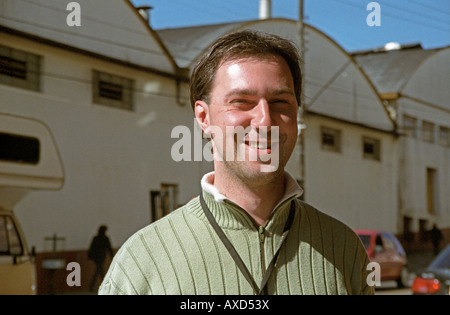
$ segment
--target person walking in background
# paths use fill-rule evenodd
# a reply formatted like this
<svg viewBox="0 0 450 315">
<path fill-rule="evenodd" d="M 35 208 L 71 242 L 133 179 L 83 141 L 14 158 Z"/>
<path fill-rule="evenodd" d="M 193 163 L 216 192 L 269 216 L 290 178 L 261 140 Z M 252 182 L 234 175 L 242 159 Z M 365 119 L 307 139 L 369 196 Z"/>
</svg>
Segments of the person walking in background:
<svg viewBox="0 0 450 315">
<path fill-rule="evenodd" d="M 440 242 L 442 239 L 442 234 L 440 230 L 438 229 L 436 224 L 434 224 L 432 229 L 430 230 L 430 234 L 431 240 L 433 245 L 434 255 L 437 255 L 439 252 L 439 248 Z"/>
<path fill-rule="evenodd" d="M 95 272 L 91 280 L 90 287 L 90 291 L 94 291 L 94 288 L 98 277 L 102 281 L 104 277 L 105 273 L 104 268 L 104 263 L 106 259 L 107 254 L 110 254 L 111 258 L 114 256 L 111 244 L 109 239 L 106 235 L 107 227 L 106 225 L 101 225 L 98 230 L 98 234 L 92 239 L 88 252 L 88 259 L 93 260 L 96 265 Z"/>
</svg>

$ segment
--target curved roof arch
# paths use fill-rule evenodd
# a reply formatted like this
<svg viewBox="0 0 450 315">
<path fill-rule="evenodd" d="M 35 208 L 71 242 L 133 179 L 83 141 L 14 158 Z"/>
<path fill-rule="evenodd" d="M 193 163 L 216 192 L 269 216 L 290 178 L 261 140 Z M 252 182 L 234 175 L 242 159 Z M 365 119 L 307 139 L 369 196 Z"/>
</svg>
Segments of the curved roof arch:
<svg viewBox="0 0 450 315">
<path fill-rule="evenodd" d="M 450 112 L 450 105 L 448 101 L 450 98 L 450 91 L 448 88 L 448 83 L 450 79 L 450 69 L 448 65 L 450 64 L 450 46 L 434 50 L 430 55 L 423 59 L 421 63 L 415 68 L 410 77 L 406 79 L 400 91 L 400 95 L 423 101 L 439 108 L 445 109 L 447 113 Z"/>
<path fill-rule="evenodd" d="M 399 50 L 385 51 L 372 51 L 353 54 L 355 59 L 366 72 L 380 94 L 382 98 L 391 99 L 401 97 L 408 97 L 421 103 L 450 110 L 448 103 L 448 99 L 450 99 L 450 92 L 447 86 L 450 76 L 450 69 L 448 65 L 450 61 L 450 46 L 439 48 L 426 50 L 422 48 L 420 44 L 401 47 Z"/>
<path fill-rule="evenodd" d="M 421 60 L 417 63 L 417 64 L 412 70 L 409 76 L 409 77 L 406 78 L 400 87 L 400 91 L 404 89 L 408 84 L 414 76 L 419 70 L 426 62 L 428 60 L 433 57 L 433 56 L 439 52 L 438 50 L 431 50 L 429 54 L 428 54 Z"/>
<path fill-rule="evenodd" d="M 367 74 L 374 84 L 380 94 L 395 93 L 399 93 L 406 85 L 409 80 L 424 61 L 435 53 L 437 50 L 423 50 L 419 44 L 410 48 L 397 50 L 360 53 L 354 53 L 354 58 Z"/>
<path fill-rule="evenodd" d="M 367 75 L 356 62 L 353 57 L 331 38 L 317 29 L 309 25 L 305 25 L 305 31 L 307 38 L 307 48 L 303 57 L 305 62 L 304 76 L 305 80 L 305 98 L 308 111 L 388 131 L 394 131 L 394 123 L 377 90 Z M 300 33 L 297 21 L 281 18 L 273 18 L 274 19 L 259 20 L 161 30 L 157 31 L 181 68 L 191 69 L 195 62 L 214 40 L 225 34 L 243 29 L 255 29 L 269 32 L 279 35 L 292 41 L 298 45 L 300 41 Z"/>
</svg>

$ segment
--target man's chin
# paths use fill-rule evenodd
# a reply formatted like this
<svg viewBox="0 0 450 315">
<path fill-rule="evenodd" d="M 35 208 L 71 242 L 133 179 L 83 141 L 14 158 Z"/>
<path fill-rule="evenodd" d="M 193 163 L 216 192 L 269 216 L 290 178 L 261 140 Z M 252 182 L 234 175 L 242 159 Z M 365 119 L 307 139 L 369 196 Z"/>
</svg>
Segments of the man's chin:
<svg viewBox="0 0 450 315">
<path fill-rule="evenodd" d="M 267 183 L 272 181 L 284 173 L 283 169 L 278 166 L 280 165 L 271 165 L 270 163 L 252 162 L 234 162 L 230 163 L 226 162 L 227 168 L 233 171 L 236 176 L 251 183 Z"/>
</svg>

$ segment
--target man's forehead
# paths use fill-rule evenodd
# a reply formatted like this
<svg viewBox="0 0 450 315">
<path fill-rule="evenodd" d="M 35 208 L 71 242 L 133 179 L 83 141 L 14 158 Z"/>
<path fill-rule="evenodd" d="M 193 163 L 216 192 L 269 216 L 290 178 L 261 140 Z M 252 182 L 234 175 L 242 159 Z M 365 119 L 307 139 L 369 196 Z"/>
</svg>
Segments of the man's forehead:
<svg viewBox="0 0 450 315">
<path fill-rule="evenodd" d="M 281 66 L 280 69 L 285 67 L 288 68 L 288 66 L 284 59 L 280 56 L 276 55 L 271 55 L 267 56 L 258 57 L 250 56 L 252 57 L 235 58 L 227 60 L 221 63 L 221 64 L 217 70 L 214 80 L 213 86 L 215 86 L 217 82 L 218 77 L 224 77 L 233 78 L 233 84 L 231 85 L 238 87 L 238 90 L 242 88 L 239 84 L 245 82 L 244 75 L 243 69 L 246 68 L 245 64 L 256 64 L 260 63 L 276 65 Z M 285 85 L 273 88 L 278 90 L 281 89 L 286 93 L 288 89 L 293 93 L 294 93 L 290 87 L 291 83 L 290 82 Z M 291 71 L 287 71 L 289 72 L 282 71 L 283 74 L 290 73 L 291 75 L 289 81 L 293 80 Z M 245 88 L 240 92 L 244 93 L 246 92 Z M 269 77 L 273 78 L 272 73 Z M 250 94 L 249 92 L 246 94 Z"/>
<path fill-rule="evenodd" d="M 248 62 L 276 62 L 274 63 L 286 62 L 283 57 L 277 54 L 262 54 L 260 55 L 246 55 L 230 57 L 224 57 L 219 64 L 218 68 L 231 65 L 234 64 Z"/>
</svg>

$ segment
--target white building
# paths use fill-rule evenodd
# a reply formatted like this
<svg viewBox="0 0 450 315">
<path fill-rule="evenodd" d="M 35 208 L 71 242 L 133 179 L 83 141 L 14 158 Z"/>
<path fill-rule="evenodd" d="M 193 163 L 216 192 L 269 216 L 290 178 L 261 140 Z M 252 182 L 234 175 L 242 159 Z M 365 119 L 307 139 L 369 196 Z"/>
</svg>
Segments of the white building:
<svg viewBox="0 0 450 315">
<path fill-rule="evenodd" d="M 207 170 L 198 162 L 175 162 L 171 157 L 171 148 L 176 139 L 171 138 L 172 129 L 179 124 L 193 128 L 193 114 L 186 97 L 180 90 L 181 82 L 187 78 L 180 74 L 177 66 L 160 39 L 129 1 L 83 0 L 78 2 L 81 7 L 81 26 L 70 27 L 66 20 L 71 11 L 66 9 L 67 1 L 51 0 L 5 0 L 0 3 L 0 55 L 2 67 L 0 78 L 0 112 L 36 119 L 46 124 L 54 137 L 63 163 L 65 182 L 59 191 L 33 192 L 16 205 L 15 212 L 21 221 L 29 244 L 36 246 L 37 252 L 52 250 L 52 244 L 44 239 L 55 234 L 66 239 L 57 248 L 68 250 L 86 250 L 99 225 L 108 225 L 113 246 L 118 247 L 133 233 L 151 222 L 152 201 L 156 207 L 162 202 L 157 193 L 165 190 L 170 199 L 164 198 L 164 204 L 168 210 L 188 201 L 199 192 L 201 175 Z M 153 220 L 162 214 L 155 211 Z"/>
<path fill-rule="evenodd" d="M 401 216 L 398 229 L 406 234 L 420 232 L 417 241 L 426 240 L 426 233 L 435 223 L 441 228 L 450 228 L 450 102 L 450 92 L 448 85 L 450 74 L 450 47 L 437 49 L 425 50 L 419 45 L 410 45 L 391 50 L 385 50 L 361 52 L 354 54 L 355 58 L 375 85 L 385 103 L 395 110 L 396 120 L 399 134 L 398 151 L 399 170 L 398 177 L 398 208 Z"/>
</svg>

